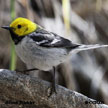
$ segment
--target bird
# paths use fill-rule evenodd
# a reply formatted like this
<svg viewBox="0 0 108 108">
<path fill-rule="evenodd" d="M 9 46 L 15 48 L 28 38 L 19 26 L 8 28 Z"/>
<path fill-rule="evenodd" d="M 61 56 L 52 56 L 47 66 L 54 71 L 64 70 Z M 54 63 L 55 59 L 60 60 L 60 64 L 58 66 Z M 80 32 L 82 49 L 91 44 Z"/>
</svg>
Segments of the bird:
<svg viewBox="0 0 108 108">
<path fill-rule="evenodd" d="M 55 67 L 59 65 L 60 64 L 65 62 L 67 57 L 69 56 L 72 51 L 79 51 L 86 50 L 103 47 L 108 47 L 108 45 L 101 45 L 97 44 L 93 45 L 89 45 L 73 43 L 71 40 L 64 38 L 60 36 L 55 33 L 51 32 L 47 30 L 35 23 L 26 18 L 21 17 L 19 17 L 14 20 L 14 22 L 13 20 L 9 26 L 2 26 L 2 28 L 9 30 L 12 39 L 15 45 L 16 52 L 17 54 L 24 63 L 27 64 L 32 65 L 33 69 L 28 69 L 28 71 L 34 70 L 36 69 L 44 71 L 48 71 L 52 69 L 54 73 L 53 84 L 53 91 L 56 92 L 55 75 Z"/>
</svg>

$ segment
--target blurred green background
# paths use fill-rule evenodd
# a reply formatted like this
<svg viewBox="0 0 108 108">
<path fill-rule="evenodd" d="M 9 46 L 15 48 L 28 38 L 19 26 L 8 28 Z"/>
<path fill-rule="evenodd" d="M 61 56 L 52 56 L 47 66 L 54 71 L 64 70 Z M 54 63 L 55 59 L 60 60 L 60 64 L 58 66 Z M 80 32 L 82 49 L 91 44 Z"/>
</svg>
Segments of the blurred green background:
<svg viewBox="0 0 108 108">
<path fill-rule="evenodd" d="M 48 30 L 56 33 L 62 36 L 71 40 L 76 43 L 91 44 L 96 44 L 94 43 L 103 44 L 108 44 L 108 0 L 0 0 L 0 26 L 7 25 L 9 25 L 14 18 L 20 17 L 24 17 L 29 19 L 44 27 L 44 28 Z M 72 54 L 66 63 L 60 65 L 57 69 L 56 79 L 57 83 L 64 86 L 68 88 L 79 92 L 87 96 L 95 99 L 99 101 L 104 101 L 105 104 L 108 104 L 108 48 L 101 48 L 99 49 L 98 49 L 86 51 L 81 52 L 77 54 Z M 0 68 L 4 68 L 14 70 L 16 69 L 23 70 L 27 68 L 25 64 L 16 56 L 15 56 L 13 43 L 12 43 L 9 32 L 0 28 Z M 52 79 L 51 78 L 51 77 L 49 73 L 48 73 L 41 72 L 37 75 L 43 79 L 48 80 Z"/>
</svg>

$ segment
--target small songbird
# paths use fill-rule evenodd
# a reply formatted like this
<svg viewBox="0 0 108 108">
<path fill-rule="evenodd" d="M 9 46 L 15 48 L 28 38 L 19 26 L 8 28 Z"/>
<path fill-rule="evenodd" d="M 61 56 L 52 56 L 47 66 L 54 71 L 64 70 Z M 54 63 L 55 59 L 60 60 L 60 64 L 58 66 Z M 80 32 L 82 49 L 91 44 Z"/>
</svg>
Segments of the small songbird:
<svg viewBox="0 0 108 108">
<path fill-rule="evenodd" d="M 53 68 L 61 63 L 65 62 L 66 58 L 69 56 L 70 52 L 74 51 L 74 50 L 78 51 L 92 49 L 102 47 L 108 47 L 108 45 L 98 45 L 100 44 L 91 45 L 75 44 L 71 41 L 60 36 L 52 32 L 50 32 L 44 29 L 35 23 L 25 18 L 22 18 L 20 17 L 16 19 L 9 25 L 11 26 L 3 26 L 2 28 L 9 30 L 13 41 L 14 41 L 15 45 L 16 52 L 17 54 L 21 59 L 24 63 L 32 65 L 35 68 L 39 70 L 48 71 L 52 69 L 54 69 L 54 74 L 55 72 L 55 68 Z M 53 87 L 55 92 L 55 81 L 53 81 L 54 82 Z M 54 75 L 54 80 L 55 80 L 55 76 Z"/>
</svg>

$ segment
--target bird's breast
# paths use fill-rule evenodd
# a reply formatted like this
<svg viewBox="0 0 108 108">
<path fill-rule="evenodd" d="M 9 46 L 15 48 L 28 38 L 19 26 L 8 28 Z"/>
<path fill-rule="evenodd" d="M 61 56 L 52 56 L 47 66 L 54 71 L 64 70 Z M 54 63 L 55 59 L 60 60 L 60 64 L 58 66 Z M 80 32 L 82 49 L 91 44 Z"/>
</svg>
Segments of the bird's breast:
<svg viewBox="0 0 108 108">
<path fill-rule="evenodd" d="M 30 64 L 34 67 L 39 69 L 42 70 L 48 71 L 49 70 L 54 66 L 56 66 L 61 63 L 65 61 L 68 54 L 67 53 L 65 49 L 61 48 L 49 48 L 43 47 L 36 45 L 35 41 L 34 43 L 30 42 L 24 40 L 24 42 L 23 40 L 20 44 L 16 45 L 16 50 L 17 54 L 21 59 L 24 63 L 29 64 Z"/>
</svg>

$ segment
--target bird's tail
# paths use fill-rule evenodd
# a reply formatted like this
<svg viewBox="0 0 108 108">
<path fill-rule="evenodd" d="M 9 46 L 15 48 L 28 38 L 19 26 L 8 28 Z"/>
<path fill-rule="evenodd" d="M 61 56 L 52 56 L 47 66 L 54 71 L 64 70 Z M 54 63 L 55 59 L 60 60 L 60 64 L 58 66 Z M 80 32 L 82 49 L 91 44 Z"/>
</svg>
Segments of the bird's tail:
<svg viewBox="0 0 108 108">
<path fill-rule="evenodd" d="M 97 44 L 91 45 L 79 44 L 77 45 L 76 43 L 77 47 L 72 50 L 76 52 L 87 50 L 93 49 L 102 48 L 108 47 L 108 45 L 103 45 Z"/>
</svg>

